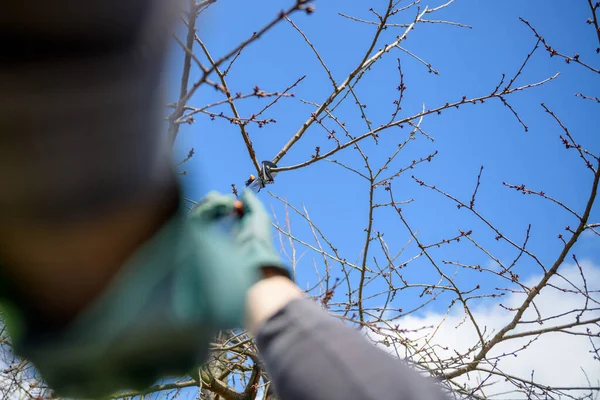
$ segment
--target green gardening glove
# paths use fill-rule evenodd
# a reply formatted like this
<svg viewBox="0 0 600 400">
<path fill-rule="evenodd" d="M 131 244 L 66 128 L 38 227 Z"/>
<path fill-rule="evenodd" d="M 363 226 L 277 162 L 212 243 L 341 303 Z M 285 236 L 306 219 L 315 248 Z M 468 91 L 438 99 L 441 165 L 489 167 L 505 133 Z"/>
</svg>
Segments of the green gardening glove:
<svg viewBox="0 0 600 400">
<path fill-rule="evenodd" d="M 272 238 L 272 226 L 270 218 L 261 202 L 251 190 L 247 189 L 242 193 L 241 200 L 243 210 L 241 214 L 235 204 L 236 200 L 233 196 L 220 194 L 216 192 L 210 192 L 193 213 L 193 218 L 201 219 L 205 224 L 218 224 L 222 230 L 230 233 L 234 241 L 234 245 L 244 260 L 243 268 L 249 273 L 259 277 L 261 268 L 269 268 L 278 272 L 282 275 L 291 278 L 291 274 L 279 255 L 274 248 Z"/>
</svg>

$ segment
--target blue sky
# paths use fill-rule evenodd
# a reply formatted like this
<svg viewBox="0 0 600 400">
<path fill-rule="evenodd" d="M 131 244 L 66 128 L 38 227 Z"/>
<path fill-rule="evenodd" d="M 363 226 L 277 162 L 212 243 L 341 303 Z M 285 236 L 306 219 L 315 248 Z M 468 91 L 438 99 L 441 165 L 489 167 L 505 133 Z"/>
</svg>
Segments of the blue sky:
<svg viewBox="0 0 600 400">
<path fill-rule="evenodd" d="M 481 212 L 520 241 L 527 224 L 532 223 L 531 244 L 546 261 L 556 256 L 557 236 L 571 222 L 564 212 L 545 201 L 504 189 L 502 180 L 542 190 L 581 210 L 590 186 L 590 175 L 573 152 L 566 152 L 558 137 L 560 129 L 540 105 L 541 101 L 557 112 L 583 146 L 598 153 L 600 144 L 595 132 L 598 104 L 573 97 L 577 93 L 596 95 L 600 82 L 593 73 L 550 57 L 540 48 L 516 84 L 532 83 L 561 72 L 561 76 L 547 85 L 510 96 L 509 101 L 530 128 L 528 133 L 498 100 L 426 118 L 422 126 L 435 140 L 434 144 L 420 137 L 404 150 L 397 166 L 439 150 L 435 160 L 411 171 L 417 176 L 467 200 L 473 189 L 479 166 L 485 166 L 478 202 Z M 490 93 L 502 73 L 514 74 L 537 40 L 518 18 L 528 19 L 555 47 L 568 54 L 579 52 L 582 57 L 594 61 L 596 44 L 592 29 L 584 23 L 588 16 L 585 1 L 558 8 L 559 2 L 514 1 L 490 2 L 459 0 L 439 13 L 436 17 L 471 25 L 473 29 L 427 24 L 419 25 L 403 46 L 432 64 L 440 73 L 439 77 L 429 73 L 425 67 L 399 51 L 384 58 L 357 88 L 369 118 L 376 123 L 390 116 L 398 82 L 395 59 L 401 58 L 407 88 L 404 101 L 404 115 L 418 111 L 424 102 L 429 108 L 465 96 L 471 97 Z M 299 99 L 321 102 L 330 89 L 328 78 L 298 33 L 288 24 L 283 24 L 243 52 L 227 78 L 231 91 L 247 93 L 256 85 L 267 91 L 282 90 L 304 74 L 308 76 L 294 91 L 296 99 L 283 99 L 265 116 L 276 118 L 277 124 L 248 128 L 259 159 L 271 159 L 313 110 Z M 269 189 L 295 206 L 305 204 L 313 219 L 350 260 L 358 255 L 363 244 L 367 210 L 365 182 L 340 167 L 322 161 L 304 169 L 282 173 Z M 197 154 L 183 167 L 190 174 L 184 179 L 190 198 L 198 199 L 208 190 L 230 191 L 232 182 L 240 186 L 253 169 L 237 127 L 227 122 L 198 118 L 196 124 L 182 127 L 177 146 L 180 158 L 192 146 Z M 338 11 L 361 18 L 371 18 L 368 8 L 352 2 L 316 2 L 317 12 L 310 16 L 298 14 L 295 19 L 324 58 L 337 80 L 341 80 L 362 56 L 374 29 L 338 16 Z M 394 184 L 395 195 L 416 200 L 405 208 L 408 217 L 425 241 L 455 234 L 457 229 L 476 229 L 466 214 L 434 193 L 416 185 L 408 173 Z M 211 9 L 200 33 L 213 55 L 223 54 L 273 17 L 277 9 L 264 0 L 251 3 L 217 4 Z M 330 146 L 322 129 L 311 129 L 280 163 L 281 167 L 309 159 L 316 145 Z M 369 139 L 362 145 L 377 166 L 406 135 L 396 128 L 383 133 L 379 147 Z M 404 245 L 407 235 L 388 211 L 376 215 L 376 228 Z M 346 122 L 354 134 L 366 131 L 355 107 L 347 107 L 338 117 Z M 201 105 L 223 98 L 213 90 L 203 89 L 194 96 L 190 104 Z M 181 54 L 176 48 L 167 72 L 176 88 L 179 79 Z M 353 149 L 347 149 L 333 157 L 359 168 L 363 165 Z M 248 115 L 261 109 L 268 100 L 240 102 L 240 114 Z M 301 220 L 293 221 L 293 231 L 308 240 Z M 466 259 L 473 246 L 456 246 L 456 255 Z M 262 198 L 281 212 L 280 204 L 263 192 Z M 385 1 L 374 1 L 374 9 L 383 9 Z M 400 15 L 396 22 L 405 22 L 409 17 Z M 390 29 L 387 33 L 393 37 L 400 32 Z M 585 256 L 598 256 L 589 248 Z"/>
<path fill-rule="evenodd" d="M 517 251 L 494 239 L 494 234 L 471 216 L 438 194 L 419 186 L 410 178 L 412 174 L 468 202 L 481 164 L 484 168 L 476 208 L 516 242 L 523 242 L 527 225 L 532 224 L 529 248 L 546 264 L 555 259 L 562 247 L 557 235 L 576 222 L 567 212 L 543 199 L 526 196 L 502 186 L 503 181 L 541 190 L 581 212 L 590 190 L 592 175 L 573 151 L 566 151 L 559 139 L 562 130 L 541 107 L 542 102 L 556 112 L 582 146 L 596 154 L 600 153 L 598 126 L 600 104 L 575 97 L 574 93 L 599 96 L 600 77 L 581 67 L 550 57 L 541 47 L 516 82 L 517 86 L 537 82 L 560 72 L 560 77 L 546 85 L 509 96 L 508 100 L 529 128 L 528 133 L 497 99 L 424 118 L 422 128 L 436 140 L 432 143 L 419 134 L 404 150 L 392 166 L 401 167 L 436 150 L 440 153 L 429 163 L 422 164 L 394 181 L 394 192 L 398 200 L 414 199 L 402 208 L 406 218 L 426 244 L 457 235 L 458 229 L 473 230 L 473 237 L 503 261 L 513 259 Z M 477 97 L 492 92 L 503 72 L 512 77 L 537 41 L 519 17 L 526 19 L 558 50 L 598 65 L 598 41 L 590 25 L 584 24 L 590 13 L 586 1 L 530 0 L 507 0 L 499 1 L 459 0 L 431 18 L 448 20 L 470 25 L 472 29 L 436 24 L 420 24 L 402 46 L 432 64 L 440 75 L 429 74 L 424 66 L 399 50 L 384 56 L 357 87 L 357 93 L 375 127 L 390 117 L 398 83 L 397 58 L 401 59 L 406 87 L 401 117 L 419 112 L 423 103 L 429 108 L 466 97 Z M 270 160 L 314 110 L 299 100 L 322 102 L 332 89 L 327 76 L 302 38 L 288 23 L 282 23 L 267 35 L 244 50 L 227 77 L 231 92 L 249 93 L 255 85 L 268 92 L 282 90 L 304 75 L 308 76 L 294 91 L 297 97 L 283 99 L 264 116 L 278 121 L 261 128 L 251 125 L 248 129 L 260 160 Z M 304 204 L 317 225 L 349 261 L 356 262 L 364 245 L 368 211 L 367 184 L 345 169 L 323 160 L 304 169 L 281 173 L 269 190 L 300 209 Z M 199 199 L 210 190 L 229 192 L 233 182 L 240 188 L 253 169 L 237 126 L 226 121 L 197 117 L 195 124 L 182 126 L 176 146 L 176 157 L 181 160 L 192 146 L 197 154 L 181 168 L 189 173 L 182 178 L 189 198 Z M 338 12 L 370 20 L 369 6 L 383 12 L 387 1 L 375 0 L 368 2 L 333 0 L 316 2 L 316 12 L 309 16 L 298 13 L 293 18 L 319 51 L 339 83 L 363 56 L 375 29 L 339 16 Z M 280 8 L 265 0 L 251 1 L 219 1 L 206 13 L 199 33 L 216 59 L 274 17 Z M 332 145 L 323 129 L 312 127 L 278 165 L 291 165 L 310 159 L 316 145 L 324 151 Z M 401 249 L 410 237 L 393 210 L 376 210 L 375 229 L 383 233 L 393 253 Z M 368 138 L 361 144 L 375 167 L 379 166 L 407 136 L 408 128 L 383 131 L 378 145 Z M 435 259 L 485 265 L 490 259 L 465 240 L 433 251 Z M 316 281 L 313 263 L 322 271 L 324 265 L 318 254 L 307 252 L 298 264 L 298 284 Z M 356 106 L 350 101 L 336 114 L 356 136 L 367 131 Z M 585 235 L 575 249 L 577 257 L 599 263 L 600 253 L 597 236 Z M 167 68 L 172 101 L 178 90 L 182 53 L 174 46 Z M 418 260 L 405 272 L 411 280 L 432 283 L 437 275 L 426 261 Z M 498 282 L 460 271 L 455 279 L 466 287 L 478 283 L 491 292 Z M 201 106 L 223 98 L 220 94 L 206 87 L 196 93 L 189 105 Z M 349 147 L 332 157 L 361 170 L 364 164 L 356 151 Z M 300 238 L 314 244 L 307 223 L 291 213 L 292 232 Z M 237 104 L 241 114 L 247 116 L 261 109 L 270 99 L 252 99 Z M 542 271 L 525 256 L 515 268 L 526 279 Z M 269 208 L 273 207 L 280 222 L 286 218 L 283 205 L 264 191 L 259 194 Z M 412 291 L 392 306 L 407 308 L 419 300 Z M 389 43 L 403 28 L 387 29 L 380 44 Z M 394 23 L 408 22 L 414 14 L 410 11 L 395 17 Z M 435 301 L 427 311 L 442 311 L 448 304 Z M 416 255 L 416 247 L 410 246 L 400 260 Z M 600 222 L 600 209 L 593 209 L 591 222 Z M 385 200 L 387 193 L 380 188 L 375 199 Z M 442 1 L 424 1 L 433 7 Z M 297 244 L 298 255 L 305 253 L 301 245 Z M 381 257 L 381 251 L 375 249 L 372 256 Z M 193 69 L 191 81 L 200 75 Z"/>
</svg>

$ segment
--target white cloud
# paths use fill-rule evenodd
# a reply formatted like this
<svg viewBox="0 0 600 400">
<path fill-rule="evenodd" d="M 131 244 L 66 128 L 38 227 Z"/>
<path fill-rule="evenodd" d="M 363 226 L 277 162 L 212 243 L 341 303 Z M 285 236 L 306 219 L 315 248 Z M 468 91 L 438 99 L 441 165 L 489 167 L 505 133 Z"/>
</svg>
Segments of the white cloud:
<svg viewBox="0 0 600 400">
<path fill-rule="evenodd" d="M 579 387 L 600 386 L 600 361 L 594 358 L 589 337 L 559 333 L 545 333 L 532 342 L 535 336 L 513 339 L 500 343 L 489 352 L 488 359 L 516 352 L 517 356 L 510 355 L 499 358 L 496 367 L 504 373 L 529 380 L 533 370 L 535 382 L 554 387 Z M 436 355 L 443 359 L 455 355 L 455 351 L 462 354 L 468 353 L 470 348 L 479 342 L 477 332 L 460 307 L 455 307 L 448 315 L 429 313 L 421 317 L 407 316 L 396 321 L 400 329 L 411 331 L 426 326 L 433 327 L 426 330 L 402 334 L 422 346 L 428 341 L 429 346 L 436 346 Z M 545 287 L 534 303 L 542 318 L 567 312 L 585 307 L 585 297 L 578 293 L 572 293 Z M 514 313 L 499 306 L 500 302 L 476 307 L 471 310 L 481 330 L 486 332 L 484 336 L 488 340 L 511 320 Z M 495 398 L 510 399 L 528 398 L 525 392 L 515 392 L 515 386 L 499 375 L 489 377 L 485 384 L 495 383 L 477 394 Z M 544 329 L 574 322 L 576 314 L 571 313 L 541 324 L 535 323 L 519 326 L 508 334 Z M 580 262 L 586 278 L 588 291 L 600 290 L 600 267 L 588 262 Z M 578 268 L 573 265 L 565 265 L 560 268 L 561 275 L 577 286 L 582 287 L 582 279 Z M 488 374 L 484 373 L 471 373 L 458 378 L 454 381 L 474 389 Z M 508 307 L 518 307 L 523 301 L 525 294 L 511 294 L 502 298 L 501 303 Z M 600 318 L 599 304 L 589 303 L 588 307 L 597 309 L 586 312 L 580 319 Z M 561 288 L 574 289 L 567 281 L 556 276 L 549 282 Z M 537 320 L 536 308 L 530 306 L 525 313 L 522 320 Z M 387 348 L 402 355 L 406 348 L 397 344 L 397 349 Z M 538 276 L 524 283 L 529 287 L 540 281 Z M 585 332 L 585 327 L 571 328 L 570 332 Z M 600 337 L 596 337 L 594 341 L 596 348 L 600 347 Z M 569 392 L 577 397 L 587 394 L 583 392 Z M 593 332 L 599 333 L 598 325 L 591 325 Z M 381 340 L 385 334 L 379 337 L 370 333 L 371 338 Z M 600 293 L 594 293 L 595 300 L 600 301 Z M 471 354 L 467 362 L 477 353 L 478 349 Z M 417 355 L 415 361 L 425 361 Z M 523 346 L 528 346 L 519 352 Z"/>
</svg>

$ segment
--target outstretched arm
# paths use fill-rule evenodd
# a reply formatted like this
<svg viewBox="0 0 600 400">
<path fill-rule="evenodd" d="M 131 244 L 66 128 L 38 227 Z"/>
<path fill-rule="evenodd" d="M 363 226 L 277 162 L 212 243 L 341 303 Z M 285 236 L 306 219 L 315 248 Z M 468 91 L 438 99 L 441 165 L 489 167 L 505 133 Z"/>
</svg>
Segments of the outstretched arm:
<svg viewBox="0 0 600 400">
<path fill-rule="evenodd" d="M 330 316 L 311 300 L 304 297 L 300 289 L 290 280 L 280 276 L 267 278 L 254 285 L 248 295 L 248 327 L 255 332 L 258 347 L 279 397 L 286 400 L 415 400 L 419 399 L 442 400 L 447 398 L 434 383 L 412 371 L 403 361 L 392 357 L 370 343 L 356 331 Z"/>
</svg>

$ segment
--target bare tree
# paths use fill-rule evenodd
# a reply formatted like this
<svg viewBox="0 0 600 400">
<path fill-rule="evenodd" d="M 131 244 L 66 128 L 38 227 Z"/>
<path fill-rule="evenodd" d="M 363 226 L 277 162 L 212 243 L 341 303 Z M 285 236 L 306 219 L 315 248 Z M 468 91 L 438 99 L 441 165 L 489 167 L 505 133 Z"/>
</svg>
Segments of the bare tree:
<svg viewBox="0 0 600 400">
<path fill-rule="evenodd" d="M 276 123 L 274 105 L 281 101 L 297 101 L 293 91 L 304 83 L 304 75 L 277 91 L 264 91 L 258 86 L 248 93 L 238 92 L 227 83 L 230 71 L 243 67 L 244 55 L 253 51 L 253 43 L 281 25 L 296 32 L 315 57 L 311 61 L 322 68 L 331 86 L 323 98 L 298 100 L 312 109 L 272 159 L 280 173 L 311 167 L 318 163 L 332 163 L 361 182 L 368 204 L 355 217 L 366 221 L 359 257 L 351 261 L 357 254 L 345 254 L 304 205 L 288 202 L 283 195 L 269 192 L 275 202 L 286 209 L 283 217 L 274 211 L 274 224 L 282 251 L 295 269 L 306 250 L 314 256 L 314 276 L 306 287 L 307 294 L 333 314 L 363 332 L 374 343 L 411 364 L 417 370 L 434 377 L 455 398 L 599 398 L 600 382 L 597 372 L 600 361 L 600 299 L 598 279 L 574 251 L 583 234 L 600 237 L 600 223 L 591 219 L 600 179 L 600 156 L 580 146 L 577 138 L 587 132 L 573 132 L 562 122 L 560 109 L 540 104 L 560 132 L 557 137 L 568 151 L 564 157 L 577 156 L 582 162 L 575 174 L 588 174 L 590 190 L 579 204 L 566 204 L 558 195 L 517 182 L 503 182 L 506 189 L 548 201 L 574 221 L 550 243 L 552 258 L 541 256 L 530 246 L 531 224 L 522 233 L 506 232 L 497 217 L 480 205 L 480 193 L 487 183 L 484 165 L 473 173 L 473 191 L 456 195 L 442 182 L 430 182 L 419 177 L 419 168 L 436 160 L 438 148 L 406 161 L 405 152 L 421 140 L 435 146 L 433 134 L 425 129 L 427 118 L 494 101 L 504 106 L 526 132 L 530 129 L 510 100 L 521 93 L 558 79 L 559 73 L 520 84 L 531 58 L 543 51 L 589 74 L 600 74 L 600 68 L 577 54 L 569 56 L 554 48 L 528 20 L 521 20 L 530 31 L 531 51 L 522 55 L 523 61 L 480 92 L 468 96 L 461 93 L 439 104 L 409 114 L 403 110 L 406 85 L 401 60 L 414 59 L 435 76 L 439 70 L 403 44 L 418 26 L 431 24 L 448 25 L 448 29 L 470 29 L 460 21 L 448 21 L 438 16 L 454 1 L 429 6 L 423 1 L 404 2 L 391 0 L 382 9 L 364 7 L 368 16 L 338 15 L 355 23 L 372 27 L 371 36 L 355 65 L 348 66 L 348 74 L 339 76 L 327 65 L 327 54 L 322 54 L 302 27 L 305 18 L 316 10 L 310 1 L 298 0 L 233 48 L 218 54 L 206 44 L 197 28 L 197 20 L 210 6 L 219 7 L 220 2 L 190 0 L 182 19 L 187 31 L 184 38 L 175 37 L 183 56 L 179 99 L 169 104 L 168 135 L 174 144 L 183 125 L 196 123 L 201 119 L 228 121 L 238 133 L 258 174 L 261 168 L 248 128 Z M 164 381 L 142 393 L 118 393 L 114 398 L 147 397 L 175 398 L 194 389 L 200 399 L 276 399 L 252 338 L 244 331 L 221 332 L 211 345 L 211 354 L 206 364 L 182 378 Z M 511 360 L 526 353 L 547 335 L 575 336 L 586 342 L 597 369 L 580 370 L 588 385 L 563 387 L 539 378 L 539 370 L 516 376 L 510 368 Z M 419 234 L 422 227 L 410 214 L 414 190 L 428 189 L 431 197 L 448 202 L 462 213 L 461 225 L 453 234 L 430 241 Z M 372 120 L 367 105 L 361 101 L 362 86 L 380 59 L 397 58 L 396 98 L 383 100 L 379 107 L 392 106 L 387 120 Z M 17 391 L 35 397 L 45 394 L 24 361 L 5 360 L 2 394 L 7 398 Z M 319 140 L 312 153 L 296 164 L 285 164 L 287 154 L 299 143 L 314 141 Z M 487 262 L 448 258 L 447 249 L 463 245 L 476 250 Z M 209 104 L 195 104 L 194 93 L 209 88 L 218 92 L 222 98 Z M 421 326 L 414 316 L 435 306 L 446 311 Z M 600 45 L 597 12 L 600 4 L 587 0 L 591 25 Z M 380 230 L 379 219 L 397 218 L 397 233 Z M 382 140 L 390 150 L 386 157 L 371 157 L 373 145 Z M 543 307 L 543 296 L 563 296 L 563 307 Z M 493 324 L 479 309 L 490 300 L 500 303 L 488 312 L 497 314 Z M 471 340 L 460 347 L 446 334 L 450 330 Z M 576 93 L 582 101 L 600 102 L 594 93 Z M 349 123 L 339 116 L 349 109 L 358 117 Z M 357 162 L 339 161 L 348 152 L 355 152 Z M 522 279 L 520 275 L 534 268 L 535 278 Z M 302 224 L 308 236 L 293 233 Z M 180 167 L 195 155 L 192 148 Z M 199 78 L 191 81 L 192 71 L 199 71 Z M 497 254 L 514 254 L 509 260 Z M 317 132 L 308 140 L 307 131 Z M 234 195 L 240 189 L 232 184 Z M 579 370 L 580 364 L 568 366 Z"/>
</svg>

